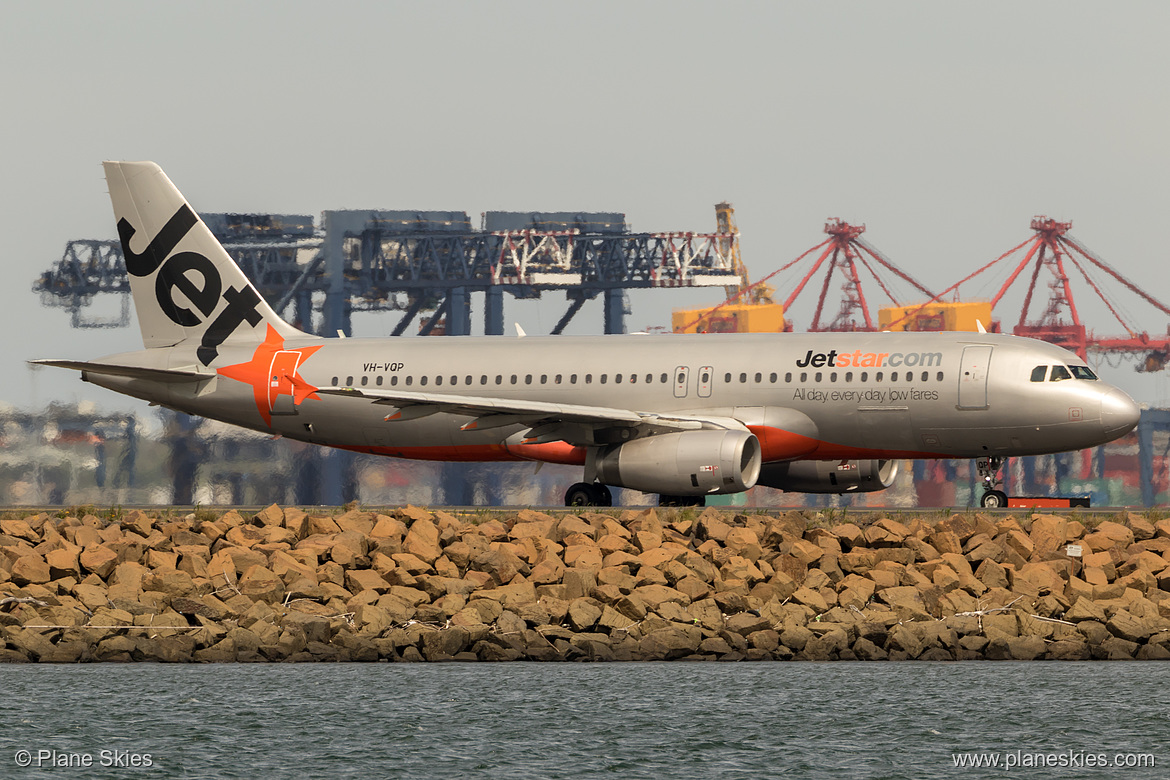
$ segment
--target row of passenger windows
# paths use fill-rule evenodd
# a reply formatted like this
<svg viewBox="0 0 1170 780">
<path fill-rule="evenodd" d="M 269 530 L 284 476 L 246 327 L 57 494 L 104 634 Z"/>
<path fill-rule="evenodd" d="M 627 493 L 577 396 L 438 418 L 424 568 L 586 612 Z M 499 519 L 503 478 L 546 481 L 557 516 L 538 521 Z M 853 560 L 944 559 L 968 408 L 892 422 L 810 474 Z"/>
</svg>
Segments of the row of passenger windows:
<svg viewBox="0 0 1170 780">
<path fill-rule="evenodd" d="M 830 383 L 841 381 L 848 383 L 855 380 L 855 372 L 818 372 L 812 374 L 813 382 L 824 382 L 826 374 Z M 916 381 L 914 371 L 896 372 L 889 373 L 890 382 L 930 382 L 930 372 L 922 371 Z M 449 377 L 438 375 L 433 378 L 435 386 L 460 384 L 460 379 L 456 374 Z M 863 371 L 856 375 L 857 381 L 870 382 L 870 372 Z M 873 374 L 873 382 L 882 382 L 886 380 L 885 372 L 878 371 Z M 710 373 L 702 372 L 699 378 L 700 384 L 707 385 L 711 380 Z M 764 374 L 756 372 L 752 378 L 755 384 L 764 384 Z M 558 374 L 552 377 L 552 383 L 558 385 L 566 382 L 564 375 Z M 534 385 L 535 375 L 523 375 L 523 385 Z M 397 375 L 390 375 L 388 386 L 398 386 L 401 378 Z M 520 384 L 520 375 L 509 375 L 508 384 L 515 385 Z M 749 374 L 745 372 L 738 375 L 739 384 L 748 384 Z M 662 373 L 657 378 L 659 383 L 665 384 L 671 379 L 668 373 Z M 613 379 L 614 383 L 626 382 L 626 374 L 614 374 Z M 779 375 L 773 372 L 768 375 L 768 382 L 775 385 L 779 380 Z M 676 384 L 683 385 L 687 383 L 687 376 L 681 372 L 676 379 Z M 568 384 L 578 384 L 579 374 L 570 374 L 567 379 Z M 583 384 L 593 384 L 594 374 L 583 374 Z M 408 375 L 403 378 L 403 385 L 410 386 L 414 385 L 414 376 Z M 644 384 L 652 384 L 655 380 L 655 374 L 644 374 Z M 630 374 L 627 379 L 630 384 L 639 383 L 639 374 Z M 794 373 L 784 373 L 784 383 L 789 384 L 794 381 Z M 799 372 L 799 382 L 808 382 L 810 376 L 808 372 Z M 479 375 L 479 385 L 489 385 L 489 375 Z M 539 375 L 539 385 L 549 384 L 550 375 Z M 384 376 L 380 375 L 374 377 L 375 386 L 384 386 Z M 468 386 L 474 384 L 473 376 L 465 375 L 462 384 Z M 601 374 L 598 378 L 600 384 L 607 384 L 610 378 L 609 374 Z M 419 386 L 427 386 L 430 378 L 424 375 L 418 379 Z M 494 385 L 504 385 L 504 375 L 495 375 Z M 727 384 L 733 384 L 733 373 L 726 373 L 723 380 Z M 360 376 L 360 386 L 368 386 L 370 376 Z M 347 376 L 344 385 L 350 387 L 354 386 L 354 376 Z M 935 374 L 935 381 L 943 381 L 944 373 L 940 371 Z M 341 378 L 336 376 L 332 378 L 332 386 L 339 386 Z"/>
<path fill-rule="evenodd" d="M 440 375 L 434 377 L 434 386 L 442 386 L 445 382 L 452 386 L 460 384 L 460 378 L 454 374 L 448 378 Z M 552 377 L 552 384 L 561 384 L 566 383 L 565 375 L 557 374 Z M 567 379 L 567 384 L 579 384 L 579 374 L 570 374 Z M 515 385 L 520 383 L 520 375 L 509 375 L 508 384 Z M 390 375 L 388 385 L 393 386 L 399 385 L 399 375 Z M 583 384 L 591 384 L 594 380 L 594 374 L 583 374 Z M 534 375 L 524 375 L 523 384 L 530 385 L 534 384 Z M 475 382 L 473 376 L 465 375 L 462 384 L 470 386 Z M 544 385 L 549 384 L 550 379 L 549 375 L 539 375 L 539 384 Z M 658 378 L 658 382 L 666 384 L 669 380 L 669 374 L 663 372 Z M 403 382 L 407 387 L 414 384 L 414 376 L 406 375 Z M 643 379 L 646 384 L 654 383 L 655 375 L 647 373 Z M 489 385 L 489 376 L 480 374 L 479 385 Z M 612 377 L 615 383 L 623 383 L 626 375 L 616 374 Z M 505 379 L 503 375 L 495 375 L 493 384 L 502 385 Z M 421 387 L 428 385 L 429 378 L 425 375 L 420 377 L 418 383 Z M 598 378 L 601 385 L 609 382 L 609 374 L 602 374 Z M 629 374 L 629 383 L 634 384 L 639 381 L 639 374 Z M 366 387 L 369 383 L 369 376 L 361 376 L 360 385 Z M 345 386 L 354 386 L 354 378 L 350 376 L 345 378 Z M 384 377 L 380 375 L 375 378 L 375 385 L 382 386 Z M 334 376 L 332 380 L 332 386 L 338 386 L 341 378 Z"/>
<path fill-rule="evenodd" d="M 818 372 L 812 374 L 814 382 L 823 382 L 827 373 L 828 381 L 834 383 L 840 381 L 853 382 L 855 378 L 855 373 L 851 371 L 843 372 L 843 376 L 838 372 Z M 889 374 L 889 381 L 894 382 L 902 381 L 909 382 L 915 381 L 915 373 L 911 371 L 899 372 L 895 371 Z M 856 375 L 858 381 L 863 382 L 871 381 L 869 372 L 864 371 Z M 878 382 L 885 381 L 885 372 L 874 372 L 873 381 Z M 784 383 L 789 384 L 793 382 L 794 374 L 789 372 L 784 374 Z M 799 372 L 799 381 L 803 383 L 809 380 L 809 372 Z M 922 371 L 919 381 L 924 382 L 930 381 L 930 372 Z M 738 378 L 740 383 L 744 384 L 748 383 L 748 373 L 739 373 Z M 763 383 L 763 373 L 754 373 L 754 382 L 758 384 Z M 768 382 L 774 384 L 778 382 L 778 373 L 770 373 Z M 724 376 L 724 382 L 728 384 L 732 383 L 733 375 L 727 372 Z M 941 371 L 936 374 L 936 381 L 942 381 L 945 375 Z M 701 383 L 706 384 L 709 380 L 705 373 L 700 379 Z"/>
</svg>

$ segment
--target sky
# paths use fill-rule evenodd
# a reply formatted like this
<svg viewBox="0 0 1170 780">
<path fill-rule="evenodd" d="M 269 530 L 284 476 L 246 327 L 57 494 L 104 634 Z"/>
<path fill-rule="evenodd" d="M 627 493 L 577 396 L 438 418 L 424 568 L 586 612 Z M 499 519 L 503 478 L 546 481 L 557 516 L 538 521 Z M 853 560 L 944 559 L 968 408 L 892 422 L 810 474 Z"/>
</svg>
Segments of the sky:
<svg viewBox="0 0 1170 780">
<path fill-rule="evenodd" d="M 73 239 L 116 237 L 100 163 L 104 159 L 155 160 L 200 211 L 314 214 L 340 208 L 463 210 L 476 219 L 482 211 L 623 211 L 634 230 L 714 230 L 714 203 L 728 199 L 735 207 L 744 261 L 758 279 L 822 240 L 827 217 L 867 224 L 866 240 L 931 288 L 942 289 L 1027 238 L 1034 214 L 1072 220 L 1074 235 L 1158 298 L 1170 299 L 1160 224 L 1170 209 L 1169 4 L 1147 0 L 1111 4 L 1080 2 L 662 2 L 292 2 L 51 2 L 0 4 L 0 70 L 5 162 L 0 194 L 0 221 L 8 279 L 0 292 L 6 338 L 0 340 L 0 403 L 36 409 L 52 401 L 90 401 L 105 410 L 146 408 L 58 369 L 30 369 L 23 361 L 40 357 L 86 359 L 141 347 L 138 329 L 73 330 L 66 311 L 43 307 L 31 286 Z M 718 303 L 717 290 L 632 293 L 630 330 L 669 324 L 671 308 Z M 1139 376 L 1123 363 L 1100 371 L 1145 404 L 1170 404 L 1165 375 Z M 506 304 L 506 315 L 532 333 L 549 332 L 565 308 L 563 294 L 547 294 L 539 304 Z M 1121 332 L 1081 286 L 1077 298 L 1090 327 L 1105 336 Z M 1167 317 L 1127 296 L 1125 307 L 1153 335 L 1166 334 Z M 577 315 L 574 332 L 602 332 L 600 297 Z M 385 335 L 398 317 L 360 317 L 354 335 Z M 996 313 L 1010 328 L 1019 306 Z"/>
</svg>

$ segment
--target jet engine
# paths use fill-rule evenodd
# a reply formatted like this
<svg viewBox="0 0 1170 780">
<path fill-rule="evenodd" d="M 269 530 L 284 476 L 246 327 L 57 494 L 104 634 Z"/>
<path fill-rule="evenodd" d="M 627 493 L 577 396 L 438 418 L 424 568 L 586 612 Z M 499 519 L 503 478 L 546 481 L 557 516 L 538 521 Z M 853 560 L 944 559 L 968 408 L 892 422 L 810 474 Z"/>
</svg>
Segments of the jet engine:
<svg viewBox="0 0 1170 780">
<path fill-rule="evenodd" d="M 760 485 L 792 492 L 818 493 L 873 492 L 883 490 L 892 484 L 898 472 L 898 462 L 893 460 L 871 460 L 805 460 L 766 464 L 762 468 L 758 481 Z"/>
<path fill-rule="evenodd" d="M 602 483 L 652 493 L 686 496 L 742 492 L 754 486 L 760 473 L 762 460 L 759 440 L 750 432 L 730 430 L 699 430 L 650 436 L 603 448 L 596 459 L 597 479 Z"/>
</svg>

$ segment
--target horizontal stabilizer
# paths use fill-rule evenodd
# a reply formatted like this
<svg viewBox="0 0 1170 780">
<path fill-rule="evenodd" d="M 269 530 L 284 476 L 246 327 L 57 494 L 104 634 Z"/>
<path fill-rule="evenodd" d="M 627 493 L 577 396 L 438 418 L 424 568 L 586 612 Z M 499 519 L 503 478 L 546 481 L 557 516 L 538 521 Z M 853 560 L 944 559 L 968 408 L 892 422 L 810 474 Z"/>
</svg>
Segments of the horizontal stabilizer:
<svg viewBox="0 0 1170 780">
<path fill-rule="evenodd" d="M 172 383 L 208 380 L 214 378 L 215 374 L 203 373 L 193 370 L 152 368 L 82 361 L 41 359 L 27 362 L 34 365 L 44 365 L 65 368 L 95 374 Z"/>
</svg>

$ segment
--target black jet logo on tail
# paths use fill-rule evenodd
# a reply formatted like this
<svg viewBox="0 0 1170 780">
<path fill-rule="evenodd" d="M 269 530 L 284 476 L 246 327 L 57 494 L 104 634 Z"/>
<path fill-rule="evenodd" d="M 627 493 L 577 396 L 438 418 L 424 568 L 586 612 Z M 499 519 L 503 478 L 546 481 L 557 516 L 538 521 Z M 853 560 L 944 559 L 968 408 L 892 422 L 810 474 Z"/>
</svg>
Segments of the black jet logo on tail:
<svg viewBox="0 0 1170 780">
<path fill-rule="evenodd" d="M 200 326 L 215 311 L 221 299 L 228 304 L 204 332 L 196 355 L 204 366 L 208 365 L 218 356 L 218 347 L 245 321 L 255 327 L 263 317 L 257 309 L 261 299 L 252 287 L 223 289 L 222 279 L 215 265 L 204 255 L 193 252 L 170 253 L 198 221 L 198 216 L 184 203 L 141 253 L 132 252 L 129 242 L 137 230 L 124 218 L 120 218 L 117 226 L 128 273 L 138 277 L 145 277 L 158 270 L 155 287 L 156 300 L 167 317 L 180 326 L 187 328 Z M 197 312 L 179 305 L 175 300 L 174 293 L 176 289 L 196 308 Z M 202 280 L 201 284 L 187 274 L 194 270 Z"/>
</svg>

